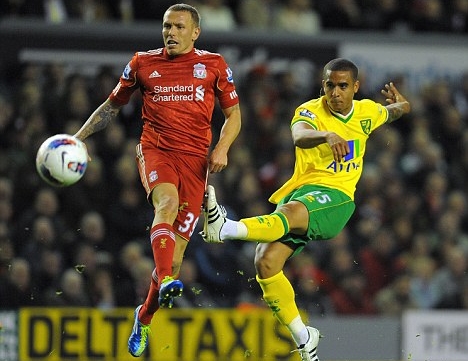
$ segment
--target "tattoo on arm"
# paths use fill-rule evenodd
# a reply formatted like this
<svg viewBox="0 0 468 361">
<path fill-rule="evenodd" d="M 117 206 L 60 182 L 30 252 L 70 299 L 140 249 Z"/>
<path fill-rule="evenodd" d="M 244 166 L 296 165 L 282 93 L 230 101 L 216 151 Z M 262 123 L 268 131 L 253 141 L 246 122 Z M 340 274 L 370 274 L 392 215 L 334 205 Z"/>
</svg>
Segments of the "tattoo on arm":
<svg viewBox="0 0 468 361">
<path fill-rule="evenodd" d="M 389 105 L 386 107 L 388 111 L 388 118 L 387 123 L 390 123 L 398 119 L 403 115 L 405 114 L 405 112 L 404 107 L 405 103 L 396 103 Z"/>
<path fill-rule="evenodd" d="M 98 108 L 90 117 L 82 127 L 78 133 L 80 139 L 84 139 L 93 134 L 106 128 L 110 122 L 116 118 L 118 114 L 120 109 L 119 107 L 115 107 L 110 104 L 105 104 Z"/>
</svg>

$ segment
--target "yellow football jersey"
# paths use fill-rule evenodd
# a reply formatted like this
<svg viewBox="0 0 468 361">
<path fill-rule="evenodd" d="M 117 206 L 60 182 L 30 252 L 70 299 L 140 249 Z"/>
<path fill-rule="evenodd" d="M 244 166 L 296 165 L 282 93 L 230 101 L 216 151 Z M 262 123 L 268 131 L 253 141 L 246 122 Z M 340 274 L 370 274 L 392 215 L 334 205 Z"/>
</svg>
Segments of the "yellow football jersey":
<svg viewBox="0 0 468 361">
<path fill-rule="evenodd" d="M 384 106 L 371 100 L 353 100 L 353 107 L 350 113 L 346 116 L 331 111 L 326 103 L 325 96 L 305 102 L 297 108 L 291 122 L 291 127 L 298 122 L 305 122 L 309 124 L 315 129 L 321 131 L 332 131 L 348 141 L 350 152 L 339 164 L 334 160 L 332 150 L 327 143 L 308 149 L 295 148 L 296 161 L 292 177 L 270 197 L 270 202 L 277 203 L 292 191 L 306 184 L 317 184 L 340 190 L 353 199 L 357 183 L 361 177 L 366 146 L 366 142 L 371 132 L 386 122 L 388 117 L 388 111 Z"/>
</svg>

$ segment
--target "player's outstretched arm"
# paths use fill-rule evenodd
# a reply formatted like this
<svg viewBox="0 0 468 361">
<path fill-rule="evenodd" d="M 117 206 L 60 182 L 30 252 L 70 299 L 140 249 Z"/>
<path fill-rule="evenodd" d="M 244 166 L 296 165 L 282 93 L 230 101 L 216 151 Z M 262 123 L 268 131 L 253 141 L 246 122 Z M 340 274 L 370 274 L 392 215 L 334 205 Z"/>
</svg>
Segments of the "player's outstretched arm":
<svg viewBox="0 0 468 361">
<path fill-rule="evenodd" d="M 78 131 L 75 135 L 78 139 L 83 140 L 85 139 L 94 133 L 99 131 L 107 127 L 110 122 L 116 118 L 122 106 L 114 104 L 111 100 L 108 99 L 98 107 L 91 115 L 88 119 Z"/>
<path fill-rule="evenodd" d="M 389 113 L 387 123 L 390 123 L 398 119 L 403 115 L 409 113 L 411 109 L 410 103 L 406 99 L 398 90 L 392 82 L 385 84 L 385 88 L 380 92 L 385 96 L 387 103 L 390 103 L 386 107 Z"/>
</svg>

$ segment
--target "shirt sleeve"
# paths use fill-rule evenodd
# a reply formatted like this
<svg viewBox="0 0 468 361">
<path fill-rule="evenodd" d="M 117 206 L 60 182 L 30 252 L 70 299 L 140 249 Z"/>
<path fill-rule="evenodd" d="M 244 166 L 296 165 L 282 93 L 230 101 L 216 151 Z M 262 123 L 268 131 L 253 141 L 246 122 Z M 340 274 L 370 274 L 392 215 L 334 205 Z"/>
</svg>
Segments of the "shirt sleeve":
<svg viewBox="0 0 468 361">
<path fill-rule="evenodd" d="M 296 107 L 295 113 L 291 121 L 290 127 L 292 128 L 295 124 L 300 122 L 304 122 L 308 124 L 314 128 L 316 130 L 318 129 L 317 122 L 317 117 L 311 110 L 306 108 L 304 104 L 300 105 L 297 109 Z"/>
<path fill-rule="evenodd" d="M 218 64 L 218 73 L 217 90 L 216 94 L 218 98 L 221 108 L 225 109 L 235 105 L 239 103 L 239 99 L 237 94 L 232 71 L 229 67 L 226 62 L 222 56 L 220 56 Z"/>
<path fill-rule="evenodd" d="M 372 123 L 373 125 L 371 130 L 373 131 L 387 122 L 388 118 L 388 111 L 386 107 L 379 103 L 369 100 L 364 100 L 362 101 L 366 101 L 371 105 L 373 105 L 373 115 L 372 119 L 374 120 Z"/>
<path fill-rule="evenodd" d="M 138 87 L 137 75 L 138 65 L 138 53 L 135 53 L 130 62 L 126 65 L 120 78 L 118 83 L 109 96 L 110 100 L 120 105 L 124 105 L 128 103 L 132 94 Z"/>
</svg>

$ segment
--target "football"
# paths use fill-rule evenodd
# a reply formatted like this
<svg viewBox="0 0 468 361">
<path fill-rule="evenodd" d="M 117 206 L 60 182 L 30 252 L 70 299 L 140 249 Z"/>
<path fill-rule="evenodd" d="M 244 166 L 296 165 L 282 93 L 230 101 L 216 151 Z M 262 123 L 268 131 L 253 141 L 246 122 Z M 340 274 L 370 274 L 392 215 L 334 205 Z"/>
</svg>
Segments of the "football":
<svg viewBox="0 0 468 361">
<path fill-rule="evenodd" d="M 57 134 L 45 140 L 41 145 L 38 150 L 36 158 L 36 168 L 41 178 L 49 184 L 56 187 L 64 187 L 72 185 L 82 178 L 86 170 L 88 159 L 87 149 L 84 143 L 80 140 L 68 134 Z"/>
</svg>

